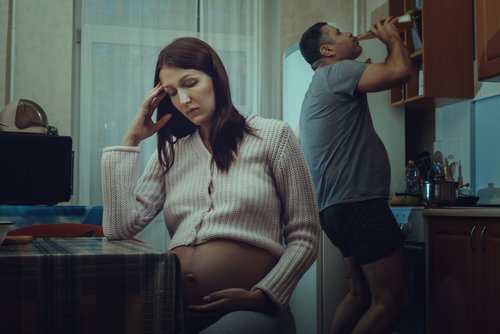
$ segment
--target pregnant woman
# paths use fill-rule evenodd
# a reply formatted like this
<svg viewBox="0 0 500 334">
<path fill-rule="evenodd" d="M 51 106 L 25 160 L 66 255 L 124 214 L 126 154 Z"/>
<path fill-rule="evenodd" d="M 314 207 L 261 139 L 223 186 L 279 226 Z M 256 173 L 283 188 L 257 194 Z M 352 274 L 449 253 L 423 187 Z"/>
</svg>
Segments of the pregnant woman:
<svg viewBox="0 0 500 334">
<path fill-rule="evenodd" d="M 120 146 L 105 148 L 102 157 L 104 212 L 104 234 L 109 239 L 127 239 L 141 231 L 162 211 L 171 240 L 169 248 L 179 259 L 181 275 L 181 288 L 185 310 L 185 332 L 190 333 L 295 333 L 295 324 L 288 307 L 289 298 L 299 280 L 317 256 L 320 227 L 315 195 L 310 175 L 297 139 L 287 124 L 277 120 L 264 119 L 254 114 L 248 117 L 241 115 L 232 103 L 227 73 L 218 55 L 208 44 L 196 38 L 187 37 L 174 40 L 161 51 L 157 62 L 153 88 L 145 97 Z M 136 179 L 141 152 L 139 142 L 157 133 L 157 151 L 151 157 L 141 177 Z M 156 121 L 151 119 L 156 109 Z"/>
</svg>

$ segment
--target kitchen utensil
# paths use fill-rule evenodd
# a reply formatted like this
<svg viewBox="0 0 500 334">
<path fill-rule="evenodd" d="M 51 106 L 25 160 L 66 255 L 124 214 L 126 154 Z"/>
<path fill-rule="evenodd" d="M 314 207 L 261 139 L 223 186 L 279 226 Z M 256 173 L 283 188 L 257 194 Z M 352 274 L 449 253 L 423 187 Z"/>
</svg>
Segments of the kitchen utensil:
<svg viewBox="0 0 500 334">
<path fill-rule="evenodd" d="M 445 179 L 450 180 L 453 178 L 450 175 L 450 166 L 448 160 L 448 158 L 445 158 L 444 167 L 444 175 Z"/>
<path fill-rule="evenodd" d="M 449 175 L 451 180 L 455 180 L 455 177 L 456 173 L 455 173 L 457 168 L 457 164 L 456 162 L 452 162 L 451 164 L 450 162 L 449 169 Z"/>
<path fill-rule="evenodd" d="M 432 167 L 429 171 L 427 175 L 427 181 L 435 181 L 444 180 L 445 178 L 445 170 L 443 164 L 438 161 L 433 163 Z"/>
<path fill-rule="evenodd" d="M 420 172 L 421 178 L 424 182 L 425 181 L 429 171 L 430 170 L 432 166 L 432 162 L 430 157 L 430 153 L 428 151 L 424 151 L 417 154 L 415 160 L 415 164 L 419 170 Z"/>
<path fill-rule="evenodd" d="M 441 151 L 438 150 L 434 152 L 433 157 L 432 159 L 434 163 L 438 163 L 443 164 L 444 162 L 444 160 L 443 155 Z"/>
<path fill-rule="evenodd" d="M 423 189 L 423 199 L 425 203 L 431 204 L 452 205 L 455 201 L 457 197 L 458 193 L 458 188 L 457 190 L 458 181 L 442 180 L 425 181 Z"/>
<path fill-rule="evenodd" d="M 463 186 L 463 182 L 462 167 L 461 160 L 459 160 L 458 165 L 458 175 L 457 180 L 459 189 L 461 189 Z"/>
</svg>

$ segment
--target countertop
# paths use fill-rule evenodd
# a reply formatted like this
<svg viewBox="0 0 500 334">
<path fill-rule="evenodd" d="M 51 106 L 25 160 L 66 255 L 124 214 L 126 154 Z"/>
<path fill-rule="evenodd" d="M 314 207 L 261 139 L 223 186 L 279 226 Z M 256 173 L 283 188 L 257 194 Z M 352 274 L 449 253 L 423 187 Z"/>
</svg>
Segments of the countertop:
<svg viewBox="0 0 500 334">
<path fill-rule="evenodd" d="M 500 217 L 500 207 L 440 207 L 436 208 L 424 208 L 423 213 L 424 216 L 438 216 L 461 217 Z"/>
</svg>

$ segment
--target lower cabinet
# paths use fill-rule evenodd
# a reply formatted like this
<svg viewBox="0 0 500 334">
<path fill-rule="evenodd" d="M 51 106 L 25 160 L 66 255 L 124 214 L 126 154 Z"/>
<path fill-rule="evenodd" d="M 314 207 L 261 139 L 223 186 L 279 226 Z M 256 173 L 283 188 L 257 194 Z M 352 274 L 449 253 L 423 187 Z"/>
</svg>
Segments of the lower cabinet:
<svg viewBox="0 0 500 334">
<path fill-rule="evenodd" d="M 428 307 L 429 315 L 429 334 L 440 333 L 468 334 L 473 333 L 500 333 L 500 218 L 454 217 L 431 216 L 427 217 L 428 225 L 428 261 L 429 303 Z"/>
</svg>

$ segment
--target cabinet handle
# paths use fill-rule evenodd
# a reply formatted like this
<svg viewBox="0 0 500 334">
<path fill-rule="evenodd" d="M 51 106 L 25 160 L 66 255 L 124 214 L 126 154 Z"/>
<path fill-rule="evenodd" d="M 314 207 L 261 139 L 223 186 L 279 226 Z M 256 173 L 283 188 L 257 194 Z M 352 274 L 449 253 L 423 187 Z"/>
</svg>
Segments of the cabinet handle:
<svg viewBox="0 0 500 334">
<path fill-rule="evenodd" d="M 475 232 L 476 226 L 473 226 L 473 227 L 470 232 L 469 239 L 471 248 L 474 253 L 475 253 L 474 243 L 473 241 L 473 237 Z"/>
<path fill-rule="evenodd" d="M 481 251 L 482 249 L 483 253 L 486 253 L 486 249 L 484 243 L 484 235 L 486 228 L 486 226 L 483 226 L 480 234 L 480 239 Z"/>
</svg>

